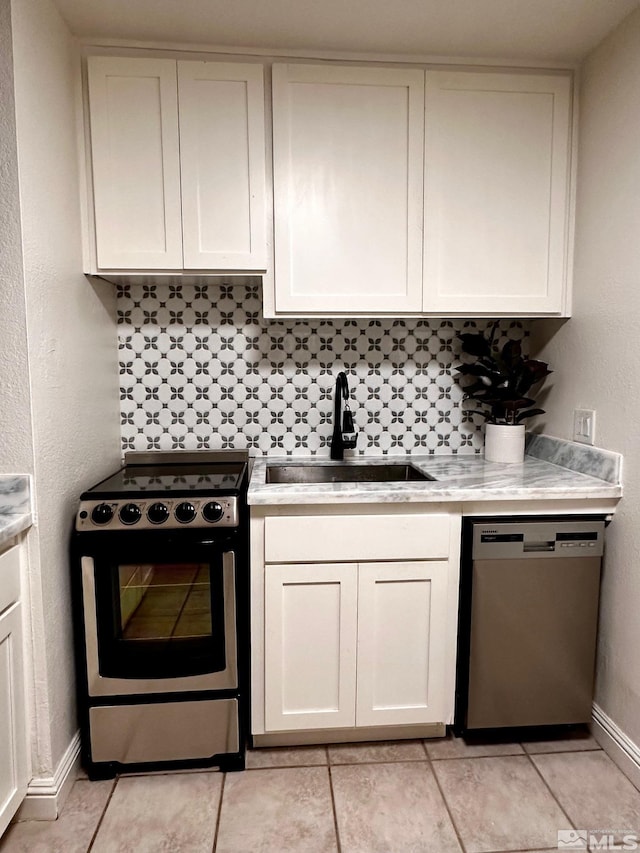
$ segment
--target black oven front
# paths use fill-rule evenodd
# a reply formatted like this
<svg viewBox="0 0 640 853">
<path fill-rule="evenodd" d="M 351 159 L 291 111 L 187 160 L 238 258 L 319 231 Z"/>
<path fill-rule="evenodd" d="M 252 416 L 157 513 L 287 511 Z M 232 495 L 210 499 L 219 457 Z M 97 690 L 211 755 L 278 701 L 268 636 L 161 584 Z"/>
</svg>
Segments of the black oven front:
<svg viewBox="0 0 640 853">
<path fill-rule="evenodd" d="M 243 769 L 248 687 L 248 527 L 246 511 L 246 477 L 239 473 L 239 487 L 226 493 L 106 494 L 99 485 L 82 496 L 73 537 L 72 556 L 78 687 L 83 763 L 91 779 L 111 777 L 123 769 L 152 769 L 216 765 L 226 770 Z"/>
</svg>

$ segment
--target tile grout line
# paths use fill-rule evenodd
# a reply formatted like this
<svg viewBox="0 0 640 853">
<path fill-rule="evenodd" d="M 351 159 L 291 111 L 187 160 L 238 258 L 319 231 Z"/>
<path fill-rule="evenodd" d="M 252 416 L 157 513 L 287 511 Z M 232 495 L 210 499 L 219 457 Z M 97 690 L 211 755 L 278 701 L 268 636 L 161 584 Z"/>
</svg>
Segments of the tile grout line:
<svg viewBox="0 0 640 853">
<path fill-rule="evenodd" d="M 116 776 L 113 786 L 98 820 L 96 827 L 93 833 L 87 848 L 87 853 L 90 853 L 102 824 L 107 811 L 119 781 L 119 777 Z M 87 781 L 91 782 L 88 778 Z"/>
<path fill-rule="evenodd" d="M 579 754 L 583 754 L 591 752 L 603 751 L 601 747 L 597 746 L 579 749 L 572 749 L 570 748 L 529 752 L 523 744 L 522 744 L 525 754 L 532 756 L 545 755 Z"/>
<path fill-rule="evenodd" d="M 461 834 L 457 826 L 436 772 L 431 759 L 428 757 L 428 765 L 437 787 L 454 830 L 458 842 L 463 853 L 467 853 L 467 849 L 462 839 Z M 424 746 L 428 756 L 428 751 L 425 743 Z"/>
<path fill-rule="evenodd" d="M 325 749 L 327 761 L 327 766 L 329 781 L 331 799 L 335 833 L 337 853 L 341 853 L 342 850 L 338 825 L 336 804 L 335 799 L 335 795 L 333 786 L 332 771 L 332 767 L 329 761 L 329 756 L 328 747 L 325 746 Z"/>
<path fill-rule="evenodd" d="M 223 800 L 227 773 L 222 773 L 222 780 L 217 811 L 217 815 L 212 848 L 212 853 L 215 853 L 217 845 L 220 825 Z"/>
<path fill-rule="evenodd" d="M 562 805 L 554 792 L 529 753 L 526 753 L 530 763 L 541 780 L 564 815 L 567 819 L 569 825 L 572 829 L 576 829 L 576 828 L 573 822 L 569 817 L 567 812 Z"/>
</svg>

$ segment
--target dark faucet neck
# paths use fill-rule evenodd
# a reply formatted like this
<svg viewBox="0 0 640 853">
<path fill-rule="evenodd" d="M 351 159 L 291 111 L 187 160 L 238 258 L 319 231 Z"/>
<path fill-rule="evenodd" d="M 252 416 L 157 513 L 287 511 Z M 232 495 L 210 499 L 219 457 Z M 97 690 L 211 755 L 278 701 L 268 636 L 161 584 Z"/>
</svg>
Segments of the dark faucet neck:
<svg viewBox="0 0 640 853">
<path fill-rule="evenodd" d="M 344 460 L 344 443 L 342 433 L 342 400 L 348 400 L 348 384 L 346 374 L 342 371 L 337 374 L 334 395 L 334 418 L 333 433 L 331 442 L 330 457 L 333 460 Z"/>
</svg>

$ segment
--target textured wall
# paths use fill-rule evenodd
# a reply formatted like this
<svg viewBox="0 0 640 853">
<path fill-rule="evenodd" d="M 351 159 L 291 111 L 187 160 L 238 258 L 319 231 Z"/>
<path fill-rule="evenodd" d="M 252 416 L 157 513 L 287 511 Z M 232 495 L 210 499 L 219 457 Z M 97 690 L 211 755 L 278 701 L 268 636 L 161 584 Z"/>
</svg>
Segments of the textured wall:
<svg viewBox="0 0 640 853">
<path fill-rule="evenodd" d="M 338 370 L 347 370 L 352 394 L 351 406 L 359 436 L 358 451 L 366 454 L 407 453 L 472 453 L 481 451 L 483 440 L 481 423 L 468 421 L 461 406 L 462 393 L 451 372 L 460 357 L 456 330 L 486 328 L 487 322 L 432 320 L 330 320 L 273 322 L 262 320 L 260 290 L 258 286 L 135 286 L 118 290 L 122 439 L 124 449 L 250 448 L 254 454 L 270 453 L 286 455 L 327 454 L 332 427 L 334 383 Z M 521 339 L 527 336 L 526 324 L 515 321 L 501 321 L 501 334 Z"/>
<path fill-rule="evenodd" d="M 573 407 L 597 409 L 597 444 L 624 454 L 624 482 L 625 496 L 608 531 L 602 594 L 596 700 L 634 742 L 640 746 L 640 618 L 640 525 L 640 449 L 638 445 L 640 352 L 637 344 L 640 303 L 640 9 L 619 26 L 590 56 L 582 69 L 575 263 L 574 319 L 556 331 L 548 322 L 537 335 L 543 358 L 572 368 L 557 374 L 549 398 L 547 432 L 562 437 L 571 437 Z"/>
<path fill-rule="evenodd" d="M 17 151 L 16 147 L 10 0 L 0 0 L 0 267 L 0 471 L 4 473 L 32 473 L 33 461 L 26 325 L 26 312 L 22 260 Z"/>
<path fill-rule="evenodd" d="M 79 73 L 77 49 L 51 0 L 13 0 L 13 35 L 18 154 L 35 455 L 35 496 L 39 522 L 29 539 L 34 646 L 36 719 L 34 773 L 45 777 L 53 771 L 76 730 L 69 581 L 68 542 L 70 526 L 79 492 L 119 463 L 116 337 L 112 287 L 104 284 L 104 293 L 95 292 L 82 274 L 75 97 Z"/>
</svg>

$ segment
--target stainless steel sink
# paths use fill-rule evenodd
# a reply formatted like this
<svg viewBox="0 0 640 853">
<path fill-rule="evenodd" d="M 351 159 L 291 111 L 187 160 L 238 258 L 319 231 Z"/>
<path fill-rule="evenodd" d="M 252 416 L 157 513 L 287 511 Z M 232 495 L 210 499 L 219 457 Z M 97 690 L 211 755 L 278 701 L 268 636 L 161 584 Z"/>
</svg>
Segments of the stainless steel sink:
<svg viewBox="0 0 640 853">
<path fill-rule="evenodd" d="M 330 483 L 374 482 L 433 481 L 435 478 L 421 472 L 411 464 L 383 464 L 379 465 L 365 464 L 340 465 L 304 464 L 271 465 L 267 464 L 266 482 L 270 484 L 307 484 Z"/>
</svg>

